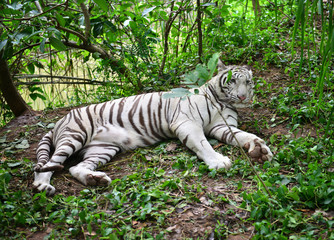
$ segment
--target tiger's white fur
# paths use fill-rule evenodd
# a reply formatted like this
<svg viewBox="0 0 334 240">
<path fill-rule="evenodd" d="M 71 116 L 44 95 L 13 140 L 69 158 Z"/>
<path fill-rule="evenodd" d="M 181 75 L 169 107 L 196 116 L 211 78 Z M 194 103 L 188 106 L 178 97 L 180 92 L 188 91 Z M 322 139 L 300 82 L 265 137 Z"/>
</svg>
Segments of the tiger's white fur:
<svg viewBox="0 0 334 240">
<path fill-rule="evenodd" d="M 211 168 L 231 168 L 231 160 L 227 157 L 215 152 L 207 140 L 206 136 L 214 138 L 231 145 L 237 146 L 238 142 L 252 153 L 256 147 L 260 150 L 260 160 L 271 160 L 273 155 L 263 140 L 253 134 L 237 129 L 237 114 L 236 107 L 245 107 L 252 100 L 254 84 L 252 80 L 252 72 L 247 67 L 233 66 L 224 67 L 219 60 L 218 69 L 218 74 L 205 85 L 197 89 L 200 93 L 189 96 L 184 101 L 179 98 L 165 98 L 161 96 L 165 93 L 150 93 L 123 98 L 72 110 L 69 114 L 57 122 L 53 130 L 46 134 L 41 141 L 37 150 L 37 163 L 35 169 L 35 179 L 33 185 L 39 191 L 46 191 L 49 196 L 55 194 L 55 188 L 49 183 L 53 172 L 62 169 L 64 161 L 74 153 L 80 152 L 84 159 L 78 164 L 70 168 L 69 173 L 85 185 L 108 185 L 112 180 L 103 172 L 94 171 L 97 167 L 106 164 L 119 152 L 151 145 L 165 139 L 177 138 L 190 149 Z M 228 78 L 229 72 L 232 73 L 231 78 Z M 53 148 L 55 153 L 50 153 Z"/>
</svg>

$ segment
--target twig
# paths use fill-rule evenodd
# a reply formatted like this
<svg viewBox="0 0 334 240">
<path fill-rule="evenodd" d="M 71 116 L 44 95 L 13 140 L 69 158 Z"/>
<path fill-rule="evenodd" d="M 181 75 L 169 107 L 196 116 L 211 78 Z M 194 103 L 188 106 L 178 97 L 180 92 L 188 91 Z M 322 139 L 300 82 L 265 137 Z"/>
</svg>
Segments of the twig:
<svg viewBox="0 0 334 240">
<path fill-rule="evenodd" d="M 87 40 L 84 35 L 79 32 L 75 31 L 71 29 L 66 28 L 58 25 L 57 27 L 56 25 L 56 29 L 64 31 L 74 35 L 78 37 L 84 42 L 88 41 Z"/>
<path fill-rule="evenodd" d="M 117 218 L 127 211 L 134 207 L 133 205 L 130 206 L 126 208 L 126 209 L 119 213 L 120 214 L 115 215 L 110 219 L 108 220 L 110 221 L 116 218 Z"/>
</svg>

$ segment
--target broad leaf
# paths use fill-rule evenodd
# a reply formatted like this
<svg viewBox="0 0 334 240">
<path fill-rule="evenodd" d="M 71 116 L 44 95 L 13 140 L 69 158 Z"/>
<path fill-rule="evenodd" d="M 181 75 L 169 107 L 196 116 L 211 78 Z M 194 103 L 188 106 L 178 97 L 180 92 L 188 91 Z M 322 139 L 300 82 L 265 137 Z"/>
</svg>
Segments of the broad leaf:
<svg viewBox="0 0 334 240">
<path fill-rule="evenodd" d="M 60 26 L 64 27 L 66 23 L 65 19 L 61 16 L 63 15 L 58 14 L 57 13 L 56 18 Z"/>
<path fill-rule="evenodd" d="M 219 55 L 218 53 L 215 53 L 210 59 L 208 63 L 208 68 L 210 72 L 210 76 L 209 79 L 211 79 L 213 74 L 216 69 L 218 63 Z"/>
<path fill-rule="evenodd" d="M 2 41 L 0 43 L 0 51 L 6 46 L 8 39 L 6 39 Z"/>
<path fill-rule="evenodd" d="M 198 73 L 198 77 L 204 81 L 204 84 L 208 79 L 209 81 L 209 76 L 210 76 L 208 71 L 206 67 L 203 65 L 200 64 L 196 66 L 196 70 Z M 203 84 L 199 84 L 200 86 Z"/>
<path fill-rule="evenodd" d="M 108 12 L 109 8 L 109 7 L 108 3 L 104 0 L 94 0 L 94 1 L 103 11 Z"/>
<path fill-rule="evenodd" d="M 30 147 L 29 142 L 28 144 L 28 140 L 24 139 L 23 141 L 15 146 L 17 149 L 26 149 Z"/>
<path fill-rule="evenodd" d="M 165 93 L 163 94 L 163 98 L 167 99 L 168 98 L 181 98 L 192 95 L 192 94 L 188 89 L 182 88 L 174 88 L 176 89 L 172 89 L 171 92 Z"/>
<path fill-rule="evenodd" d="M 67 49 L 65 45 L 58 39 L 53 37 L 49 37 L 51 38 L 49 39 L 52 46 L 58 50 L 61 51 L 65 51 Z"/>
<path fill-rule="evenodd" d="M 157 7 L 155 6 L 148 8 L 143 11 L 142 16 L 145 16 Z"/>
</svg>

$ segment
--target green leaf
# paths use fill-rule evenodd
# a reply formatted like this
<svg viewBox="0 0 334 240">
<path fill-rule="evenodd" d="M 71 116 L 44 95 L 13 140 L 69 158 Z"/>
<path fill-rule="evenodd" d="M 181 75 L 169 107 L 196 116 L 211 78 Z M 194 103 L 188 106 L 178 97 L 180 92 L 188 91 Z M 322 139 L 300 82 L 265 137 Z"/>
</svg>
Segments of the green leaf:
<svg viewBox="0 0 334 240">
<path fill-rule="evenodd" d="M 94 0 L 94 1 L 103 11 L 108 12 L 109 8 L 109 7 L 108 3 L 104 0 Z"/>
<path fill-rule="evenodd" d="M 201 5 L 203 6 L 201 7 L 211 6 L 215 6 L 217 4 L 215 3 L 206 3 Z"/>
<path fill-rule="evenodd" d="M 226 82 L 227 83 L 231 80 L 232 76 L 232 72 L 230 69 L 228 72 L 228 76 Z"/>
<path fill-rule="evenodd" d="M 20 10 L 24 5 L 23 5 L 20 3 L 15 1 L 15 2 L 11 4 L 7 4 L 7 7 L 10 9 L 16 10 Z"/>
<path fill-rule="evenodd" d="M 56 123 L 51 123 L 49 124 L 45 127 L 49 129 L 54 128 L 55 124 Z"/>
<path fill-rule="evenodd" d="M 66 23 L 65 19 L 59 14 L 58 15 L 57 13 L 56 18 L 60 26 L 64 27 Z"/>
<path fill-rule="evenodd" d="M 0 44 L 0 51 L 6 46 L 8 39 L 1 41 Z"/>
<path fill-rule="evenodd" d="M 186 76 L 184 77 L 185 81 L 183 83 L 187 85 L 197 85 L 198 75 L 199 74 L 195 71 L 193 71 L 184 75 Z"/>
<path fill-rule="evenodd" d="M 186 96 L 188 96 L 192 94 L 188 89 L 182 88 L 174 88 L 176 89 L 172 89 L 171 92 L 165 93 L 163 94 L 163 98 L 178 98 L 178 97 L 182 98 Z"/>
<path fill-rule="evenodd" d="M 215 71 L 216 70 L 219 58 L 219 53 L 215 53 L 210 59 L 207 65 L 210 72 L 210 79 L 211 79 L 213 74 Z"/>
<path fill-rule="evenodd" d="M 33 63 L 29 63 L 27 66 L 28 69 L 31 74 L 34 74 L 35 71 L 35 67 Z"/>
<path fill-rule="evenodd" d="M 200 64 L 196 66 L 196 70 L 198 73 L 198 77 L 204 80 L 209 80 L 209 73 L 206 67 Z"/>
<path fill-rule="evenodd" d="M 8 167 L 13 168 L 20 166 L 22 163 L 23 162 L 15 162 L 13 163 L 7 163 Z"/>
<path fill-rule="evenodd" d="M 25 149 L 29 148 L 30 144 L 29 146 L 28 140 L 24 139 L 21 143 L 16 145 L 15 147 L 18 149 Z"/>
<path fill-rule="evenodd" d="M 1 137 L 0 138 L 0 144 L 7 142 L 6 141 L 6 135 Z"/>
<path fill-rule="evenodd" d="M 30 96 L 30 97 L 34 102 L 37 98 L 37 94 L 36 93 L 32 93 L 28 95 Z"/>
<path fill-rule="evenodd" d="M 65 45 L 58 39 L 53 37 L 49 37 L 51 38 L 49 39 L 52 46 L 58 50 L 61 51 L 65 51 L 67 49 Z"/>
<path fill-rule="evenodd" d="M 40 50 L 43 54 L 45 51 L 45 46 L 46 38 L 45 38 L 41 41 L 40 46 Z"/>
<path fill-rule="evenodd" d="M 115 233 L 112 233 L 112 234 L 108 236 L 110 240 L 119 240 L 119 239 Z"/>
<path fill-rule="evenodd" d="M 96 37 L 97 37 L 103 33 L 104 24 L 103 22 L 99 22 L 95 24 L 93 28 L 93 36 Z"/>
<path fill-rule="evenodd" d="M 145 16 L 157 7 L 155 6 L 148 8 L 143 11 L 142 16 Z"/>
<path fill-rule="evenodd" d="M 5 40 L 6 42 L 5 46 L 3 48 L 3 54 L 4 55 L 0 56 L 1 57 L 5 59 L 10 59 L 12 57 L 13 53 L 13 45 L 11 41 L 9 40 L 10 41 Z"/>
</svg>

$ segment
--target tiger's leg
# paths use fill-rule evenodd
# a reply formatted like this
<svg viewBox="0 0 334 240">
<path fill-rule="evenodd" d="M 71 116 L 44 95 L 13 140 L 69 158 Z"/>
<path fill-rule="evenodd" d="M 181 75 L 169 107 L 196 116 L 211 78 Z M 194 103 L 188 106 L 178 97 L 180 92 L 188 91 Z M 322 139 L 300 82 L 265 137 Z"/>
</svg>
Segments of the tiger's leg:
<svg viewBox="0 0 334 240">
<path fill-rule="evenodd" d="M 55 189 L 50 183 L 51 178 L 53 174 L 53 171 L 48 171 L 50 172 L 36 172 L 34 173 L 35 177 L 33 184 L 33 188 L 39 192 L 46 191 L 46 195 L 50 196 L 54 195 L 55 191 Z"/>
<path fill-rule="evenodd" d="M 239 146 L 239 144 L 247 150 L 249 155 L 253 160 L 261 163 L 265 161 L 272 161 L 273 155 L 268 146 L 266 145 L 264 140 L 260 138 L 255 135 L 241 130 L 235 127 L 229 127 L 221 124 L 214 127 L 210 129 L 208 135 L 228 144 L 235 146 Z"/>
<path fill-rule="evenodd" d="M 95 171 L 97 167 L 104 165 L 112 159 L 121 149 L 117 146 L 108 143 L 97 141 L 93 141 L 87 146 L 83 149 L 84 153 L 83 161 L 69 169 L 71 175 L 85 185 L 89 185 L 93 186 L 100 185 L 109 185 L 111 181 L 107 174 L 103 172 Z"/>
<path fill-rule="evenodd" d="M 215 151 L 207 140 L 204 134 L 203 128 L 199 125 L 191 121 L 185 121 L 179 124 L 172 124 L 171 129 L 184 145 L 185 145 L 191 150 L 196 153 L 199 159 L 201 159 L 208 165 L 210 169 L 215 168 L 219 169 L 220 168 L 231 168 L 231 160 L 227 157 L 220 154 Z"/>
<path fill-rule="evenodd" d="M 63 164 L 66 159 L 70 156 L 78 149 L 82 148 L 82 143 L 75 141 L 65 140 L 67 141 L 60 142 L 50 160 L 43 166 L 37 165 L 35 168 L 35 176 L 33 184 L 33 188 L 39 191 L 46 191 L 46 195 L 52 195 L 55 193 L 55 189 L 50 183 L 50 181 L 54 171 L 58 171 L 63 169 Z"/>
</svg>

